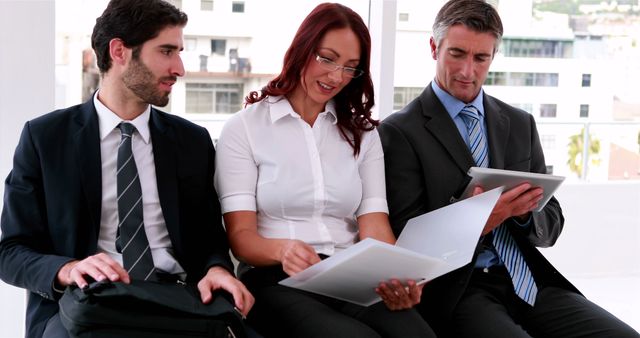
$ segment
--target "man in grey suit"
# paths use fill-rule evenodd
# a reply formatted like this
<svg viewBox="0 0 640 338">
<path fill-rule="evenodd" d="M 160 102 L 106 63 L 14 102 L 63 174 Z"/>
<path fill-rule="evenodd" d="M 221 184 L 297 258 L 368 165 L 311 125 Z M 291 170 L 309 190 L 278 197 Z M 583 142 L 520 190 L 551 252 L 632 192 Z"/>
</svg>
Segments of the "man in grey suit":
<svg viewBox="0 0 640 338">
<path fill-rule="evenodd" d="M 60 321 L 58 302 L 66 286 L 86 287 L 91 280 L 129 283 L 133 279 L 180 280 L 197 284 L 203 303 L 211 302 L 215 290 L 224 290 L 232 295 L 237 307 L 246 315 L 253 304 L 253 297 L 234 275 L 214 184 L 214 147 L 206 129 L 178 117 L 160 111 L 150 105 L 166 106 L 173 83 L 185 72 L 180 55 L 183 45 L 183 28 L 187 22 L 187 15 L 163 0 L 112 0 L 94 26 L 92 42 L 102 77 L 100 89 L 85 103 L 46 114 L 26 123 L 15 153 L 13 168 L 6 180 L 0 246 L 0 278 L 8 283 L 28 290 L 26 337 L 66 337 L 67 333 Z M 116 241 L 123 237 L 125 220 L 130 220 L 136 215 L 135 236 L 145 236 L 139 261 L 123 259 L 127 250 L 135 246 L 133 240 L 119 247 Z M 121 186 L 134 193 L 136 205 L 128 209 L 121 208 Z M 121 185 L 120 170 L 127 164 L 134 167 L 130 180 Z M 144 274 L 135 274 L 143 257 L 150 260 Z M 129 157 L 119 156 L 126 137 Z"/>
<path fill-rule="evenodd" d="M 397 236 L 401 232 L 408 219 L 444 206 L 455 200 L 468 181 L 466 174 L 471 165 L 539 173 L 546 173 L 546 166 L 534 119 L 531 115 L 484 93 L 482 87 L 504 31 L 497 11 L 483 0 L 452 0 L 445 4 L 436 17 L 430 42 L 432 56 L 436 61 L 436 77 L 421 95 L 399 112 L 387 117 L 379 127 L 385 155 L 387 181 L 386 183 L 391 223 Z M 525 183 L 503 193 L 488 220 L 470 264 L 426 284 L 418 309 L 440 336 L 465 337 L 638 337 L 638 333 L 612 315 L 586 299 L 543 257 L 536 247 L 548 247 L 555 243 L 561 232 L 564 220 L 558 201 L 553 197 L 540 212 L 534 212 L 543 190 Z M 483 189 L 476 187 L 474 194 L 480 193 Z"/>
</svg>

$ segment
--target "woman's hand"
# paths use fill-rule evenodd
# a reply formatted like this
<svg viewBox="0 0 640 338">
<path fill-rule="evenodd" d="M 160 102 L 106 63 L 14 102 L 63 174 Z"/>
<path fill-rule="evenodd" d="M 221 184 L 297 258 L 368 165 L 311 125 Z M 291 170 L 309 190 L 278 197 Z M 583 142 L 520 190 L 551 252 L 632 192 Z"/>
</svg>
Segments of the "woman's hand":
<svg viewBox="0 0 640 338">
<path fill-rule="evenodd" d="M 308 267 L 321 261 L 319 256 L 311 246 L 299 240 L 286 240 L 281 247 L 280 252 L 280 261 L 285 272 L 291 276 L 307 268 Z"/>
<path fill-rule="evenodd" d="M 381 297 L 387 307 L 391 310 L 402 310 L 409 309 L 419 303 L 420 303 L 422 291 L 424 284 L 417 285 L 417 283 L 413 280 L 408 280 L 404 286 L 398 279 L 393 279 L 387 282 L 381 282 L 375 290 L 377 294 Z"/>
</svg>

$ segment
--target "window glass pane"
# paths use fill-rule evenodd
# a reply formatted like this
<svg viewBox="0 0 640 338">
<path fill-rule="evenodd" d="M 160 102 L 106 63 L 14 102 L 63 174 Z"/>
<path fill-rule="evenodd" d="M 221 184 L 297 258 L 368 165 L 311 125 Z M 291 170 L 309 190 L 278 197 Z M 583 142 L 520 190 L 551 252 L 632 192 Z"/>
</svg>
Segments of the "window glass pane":
<svg viewBox="0 0 640 338">
<path fill-rule="evenodd" d="M 556 135 L 540 135 L 541 143 L 543 149 L 550 149 L 552 150 L 556 148 Z"/>
<path fill-rule="evenodd" d="M 235 13 L 244 13 L 245 9 L 245 5 L 244 2 L 235 2 L 235 0 L 232 4 L 232 12 Z"/>
<path fill-rule="evenodd" d="M 515 107 L 523 110 L 530 114 L 533 112 L 533 105 L 529 103 L 512 103 L 511 105 Z"/>
<path fill-rule="evenodd" d="M 201 91 L 197 89 L 187 89 L 186 94 L 186 104 L 187 102 L 186 112 L 189 113 L 200 114 L 213 113 L 213 97 L 211 93 L 206 91 Z"/>
<path fill-rule="evenodd" d="M 200 114 L 227 114 L 234 113 L 242 108 L 242 102 L 244 95 L 243 91 L 244 89 L 242 84 L 232 83 L 186 83 L 186 93 L 187 113 Z"/>
<path fill-rule="evenodd" d="M 565 49 L 572 49 L 572 42 L 568 41 L 552 40 L 522 39 L 504 36 L 501 49 L 505 56 L 512 57 L 548 58 L 565 58 L 570 57 L 565 53 Z"/>
<path fill-rule="evenodd" d="M 197 40 L 198 39 L 194 38 L 185 37 L 184 41 L 185 43 L 185 51 L 189 52 L 191 51 L 195 51 L 197 47 Z"/>
<path fill-rule="evenodd" d="M 213 6 L 213 0 L 201 0 L 201 10 L 206 11 L 212 11 L 214 7 Z"/>
<path fill-rule="evenodd" d="M 394 111 L 399 110 L 405 106 L 410 102 L 420 95 L 425 88 L 419 87 L 395 87 L 394 90 L 394 102 L 393 107 Z"/>
<path fill-rule="evenodd" d="M 396 88 L 394 94 L 394 110 L 399 110 L 403 108 L 406 104 L 405 95 L 405 93 L 399 91 L 399 88 Z"/>
<path fill-rule="evenodd" d="M 589 116 L 589 105 L 587 104 L 581 104 L 580 107 L 580 116 L 581 118 L 585 118 Z"/>
<path fill-rule="evenodd" d="M 226 40 L 222 39 L 212 39 L 211 42 L 211 54 L 224 55 L 226 54 Z"/>
<path fill-rule="evenodd" d="M 556 117 L 557 104 L 540 104 L 540 116 L 543 117 Z"/>
<path fill-rule="evenodd" d="M 176 7 L 182 9 L 182 0 L 167 0 L 168 2 L 172 4 Z"/>
</svg>

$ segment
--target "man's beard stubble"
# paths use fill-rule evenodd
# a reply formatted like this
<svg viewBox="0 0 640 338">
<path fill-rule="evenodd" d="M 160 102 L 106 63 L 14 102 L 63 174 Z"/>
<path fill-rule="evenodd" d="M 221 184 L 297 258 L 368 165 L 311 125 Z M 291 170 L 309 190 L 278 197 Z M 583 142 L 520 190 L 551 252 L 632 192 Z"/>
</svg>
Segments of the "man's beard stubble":
<svg viewBox="0 0 640 338">
<path fill-rule="evenodd" d="M 159 107 L 163 107 L 167 105 L 169 101 L 169 96 L 170 92 L 163 93 L 157 88 L 158 81 L 167 80 L 175 81 L 176 77 L 167 77 L 156 80 L 153 74 L 145 64 L 138 58 L 133 58 L 127 70 L 124 74 L 122 80 L 125 86 L 133 92 L 137 96 L 145 102 Z"/>
</svg>

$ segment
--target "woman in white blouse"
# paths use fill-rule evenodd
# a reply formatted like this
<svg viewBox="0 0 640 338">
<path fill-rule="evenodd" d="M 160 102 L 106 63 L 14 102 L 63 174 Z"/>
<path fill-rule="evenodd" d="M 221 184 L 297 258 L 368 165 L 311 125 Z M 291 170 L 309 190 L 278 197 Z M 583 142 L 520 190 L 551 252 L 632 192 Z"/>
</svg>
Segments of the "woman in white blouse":
<svg viewBox="0 0 640 338">
<path fill-rule="evenodd" d="M 404 285 L 396 280 L 381 284 L 376 290 L 384 302 L 364 307 L 282 286 L 278 282 L 367 237 L 391 243 L 395 242 L 387 217 L 383 154 L 378 134 L 374 129 L 378 122 L 372 119 L 370 110 L 373 105 L 373 87 L 369 72 L 370 54 L 370 35 L 359 15 L 343 5 L 324 3 L 315 8 L 303 22 L 285 56 L 283 71 L 259 93 L 253 91 L 247 98 L 248 107 L 234 115 L 225 125 L 217 145 L 216 186 L 219 194 L 232 251 L 241 262 L 241 277 L 255 296 L 256 303 L 249 316 L 250 322 L 265 335 L 279 337 L 435 337 L 429 326 L 412 307 L 419 302 L 422 288 L 411 281 Z"/>
</svg>

